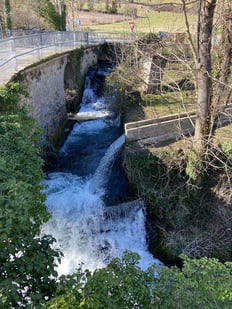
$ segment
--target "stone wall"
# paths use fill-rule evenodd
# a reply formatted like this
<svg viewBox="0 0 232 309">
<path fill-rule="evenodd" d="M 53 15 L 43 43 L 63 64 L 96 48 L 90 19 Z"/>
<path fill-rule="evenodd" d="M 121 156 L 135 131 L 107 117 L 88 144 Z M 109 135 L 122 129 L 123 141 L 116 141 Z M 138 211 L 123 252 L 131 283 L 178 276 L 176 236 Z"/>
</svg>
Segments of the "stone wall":
<svg viewBox="0 0 232 309">
<path fill-rule="evenodd" d="M 45 140 L 52 138 L 65 121 L 66 119 L 66 112 L 64 92 L 64 72 L 67 62 L 67 56 L 65 55 L 53 59 L 35 66 L 33 68 L 25 70 L 23 82 L 27 87 L 30 96 L 22 101 L 28 106 L 31 116 L 36 119 L 43 130 L 43 136 Z"/>
<path fill-rule="evenodd" d="M 54 140 L 52 139 L 59 134 L 67 119 L 67 115 L 65 97 L 65 84 L 71 85 L 80 92 L 85 76 L 89 68 L 98 62 L 98 48 L 85 48 L 87 49 L 73 51 L 40 63 L 32 65 L 34 66 L 26 69 L 20 74 L 24 77 L 22 83 L 26 85 L 28 90 L 29 96 L 26 98 L 22 98 L 21 103 L 27 106 L 29 109 L 31 116 L 35 118 L 43 130 L 43 141 L 45 142 Z M 69 66 L 68 71 L 66 68 Z"/>
</svg>

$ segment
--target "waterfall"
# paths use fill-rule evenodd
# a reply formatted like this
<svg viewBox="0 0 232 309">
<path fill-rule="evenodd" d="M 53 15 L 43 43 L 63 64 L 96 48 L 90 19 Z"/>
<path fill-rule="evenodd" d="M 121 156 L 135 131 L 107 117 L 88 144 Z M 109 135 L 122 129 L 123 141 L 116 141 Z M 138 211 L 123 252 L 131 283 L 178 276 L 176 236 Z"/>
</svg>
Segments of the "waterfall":
<svg viewBox="0 0 232 309">
<path fill-rule="evenodd" d="M 100 119 L 80 122 L 76 124 L 59 152 L 59 163 L 56 170 L 48 174 L 44 181 L 47 207 L 52 216 L 50 220 L 43 226 L 42 233 L 53 235 L 57 241 L 56 246 L 61 249 L 64 255 L 57 270 L 60 275 L 73 273 L 79 267 L 87 268 L 91 271 L 104 267 L 115 257 L 122 257 L 125 250 L 137 252 L 141 257 L 140 267 L 145 268 L 154 262 L 161 263 L 152 256 L 147 247 L 144 209 L 142 201 L 138 200 L 130 202 L 124 201 L 125 181 L 121 178 L 123 174 L 118 172 L 118 165 L 115 174 L 115 166 L 119 153 L 125 142 L 125 136 L 121 132 L 118 119 L 111 116 L 99 117 L 99 101 L 104 102 L 104 98 L 97 95 L 91 88 L 90 79 L 87 78 L 85 95 L 79 112 L 88 111 Z M 116 195 L 112 200 L 121 200 L 119 205 L 110 204 L 106 197 L 110 195 Z"/>
<path fill-rule="evenodd" d="M 125 135 L 123 134 L 116 140 L 112 143 L 106 152 L 99 165 L 93 177 L 92 181 L 92 185 L 96 193 L 99 188 L 101 190 L 107 182 L 108 180 L 108 175 L 111 167 L 114 162 L 116 156 L 122 147 L 125 142 Z"/>
<path fill-rule="evenodd" d="M 104 97 L 102 96 L 99 97 L 95 92 L 93 86 L 91 84 L 91 79 L 93 76 L 93 72 L 90 72 L 90 76 L 87 76 L 86 79 L 85 83 L 85 87 L 79 112 L 76 114 L 74 118 L 78 120 L 82 120 L 97 119 L 106 117 L 111 115 L 111 112 L 109 112 L 107 104 Z"/>
<path fill-rule="evenodd" d="M 131 212 L 136 212 L 140 210 L 140 209 L 144 209 L 144 204 L 143 200 L 139 199 L 136 200 L 128 202 L 126 202 L 112 206 L 108 206 L 104 208 L 104 218 L 106 219 L 115 220 L 113 219 L 124 218 L 130 216 Z"/>
</svg>

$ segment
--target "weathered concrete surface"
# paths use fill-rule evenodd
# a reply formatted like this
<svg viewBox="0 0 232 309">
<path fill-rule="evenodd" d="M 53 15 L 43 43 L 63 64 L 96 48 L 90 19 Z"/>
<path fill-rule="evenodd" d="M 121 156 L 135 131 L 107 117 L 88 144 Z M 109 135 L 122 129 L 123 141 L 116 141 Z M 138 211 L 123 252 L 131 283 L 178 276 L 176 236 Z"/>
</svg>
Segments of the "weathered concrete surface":
<svg viewBox="0 0 232 309">
<path fill-rule="evenodd" d="M 183 135 L 192 134 L 193 132 L 195 120 L 196 117 L 194 111 L 188 115 L 185 113 L 172 115 L 154 119 L 138 121 L 133 123 L 129 123 L 125 124 L 125 129 L 126 141 L 130 142 L 144 139 L 153 138 L 153 143 L 159 143 L 163 141 L 176 139 L 179 136 Z"/>
<path fill-rule="evenodd" d="M 97 64 L 98 60 L 98 49 L 96 48 L 88 48 L 90 49 L 86 49 L 84 53 L 82 58 L 81 65 L 80 73 L 83 77 L 85 75 L 90 67 Z"/>
<path fill-rule="evenodd" d="M 139 144 L 142 146 L 150 145 L 155 146 L 166 144 L 169 142 L 177 140 L 187 135 L 192 135 L 194 132 L 194 126 L 196 118 L 196 112 L 192 111 L 193 112 L 171 115 L 153 119 L 139 121 L 125 124 L 125 129 L 126 141 L 129 142 L 139 141 Z M 217 127 L 221 127 L 227 124 L 232 122 L 232 105 L 229 105 L 223 109 L 222 109 L 215 124 Z"/>
<path fill-rule="evenodd" d="M 67 119 L 67 115 L 65 97 L 65 88 L 67 85 L 75 88 L 79 87 L 77 80 L 84 79 L 85 75 L 90 67 L 98 63 L 98 49 L 92 47 L 84 50 L 79 60 L 79 64 L 70 66 L 70 64 L 73 61 L 72 52 L 60 56 L 60 55 L 44 62 L 33 65 L 33 66 L 22 71 L 23 80 L 22 83 L 27 86 L 29 96 L 21 99 L 21 104 L 26 105 L 29 109 L 31 116 L 36 119 L 43 130 L 43 142 L 51 141 L 59 132 L 64 125 Z M 72 68 L 72 73 L 70 68 L 70 67 Z"/>
<path fill-rule="evenodd" d="M 38 65 L 30 69 L 27 69 L 24 73 L 24 77 L 23 82 L 27 87 L 29 93 L 29 97 L 23 99 L 23 104 L 28 106 L 31 116 L 37 120 L 39 125 L 43 128 L 43 133 L 44 139 L 48 139 L 54 135 L 58 129 L 66 119 L 66 112 L 64 92 L 64 72 L 67 61 L 67 56 L 64 55 Z"/>
</svg>

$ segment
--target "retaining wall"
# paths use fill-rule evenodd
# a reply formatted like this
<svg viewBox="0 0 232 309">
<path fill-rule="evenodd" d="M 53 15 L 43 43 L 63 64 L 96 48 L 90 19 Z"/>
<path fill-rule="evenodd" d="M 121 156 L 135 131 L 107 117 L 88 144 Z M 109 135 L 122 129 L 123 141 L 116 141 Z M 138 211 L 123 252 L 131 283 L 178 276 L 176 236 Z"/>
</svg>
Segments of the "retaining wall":
<svg viewBox="0 0 232 309">
<path fill-rule="evenodd" d="M 33 65 L 33 66 L 24 70 L 20 73 L 23 78 L 22 83 L 27 86 L 29 95 L 27 98 L 23 97 L 20 103 L 26 105 L 29 109 L 31 116 L 36 119 L 43 130 L 43 142 L 50 141 L 60 132 L 67 119 L 66 103 L 65 98 L 65 90 L 66 84 L 71 85 L 75 88 L 80 88 L 81 83 L 80 80 L 84 81 L 85 75 L 90 67 L 96 65 L 98 61 L 98 50 L 96 47 L 92 47 L 82 50 L 78 59 L 78 60 L 74 58 L 77 57 L 77 51 L 73 51 Z M 67 74 L 66 68 L 71 65 L 69 64 L 72 63 L 72 74 Z M 69 80 L 65 81 L 66 75 Z"/>
<path fill-rule="evenodd" d="M 139 121 L 125 124 L 125 133 L 127 142 L 133 142 L 138 141 L 141 146 L 151 145 L 154 146 L 160 146 L 179 139 L 187 135 L 192 135 L 194 132 L 194 128 L 196 117 L 196 111 L 191 111 L 193 112 L 171 115 L 153 119 Z M 215 126 L 220 127 L 229 123 L 231 123 L 232 115 L 232 106 L 231 104 L 224 109 L 220 112 Z"/>
</svg>

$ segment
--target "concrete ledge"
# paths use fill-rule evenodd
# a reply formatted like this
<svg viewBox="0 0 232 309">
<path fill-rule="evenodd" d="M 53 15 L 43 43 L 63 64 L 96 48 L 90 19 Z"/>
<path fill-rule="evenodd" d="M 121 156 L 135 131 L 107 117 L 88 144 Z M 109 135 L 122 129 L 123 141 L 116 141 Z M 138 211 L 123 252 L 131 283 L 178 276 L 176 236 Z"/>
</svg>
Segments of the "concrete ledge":
<svg viewBox="0 0 232 309">
<path fill-rule="evenodd" d="M 130 123 L 125 125 L 125 129 L 126 141 L 135 141 L 152 137 L 157 139 L 159 141 L 170 139 L 174 139 L 178 136 L 182 134 L 189 134 L 193 132 L 196 117 L 194 112 L 192 115 L 187 116 L 187 114 L 173 115 L 156 119 L 147 120 L 134 123 Z"/>
<path fill-rule="evenodd" d="M 188 113 L 185 113 L 169 115 L 157 118 L 150 119 L 144 120 L 128 123 L 125 124 L 125 129 L 130 129 L 142 126 L 159 123 L 162 122 L 171 120 L 185 118 L 185 117 L 194 115 L 197 113 L 194 111 L 192 111 Z"/>
<path fill-rule="evenodd" d="M 159 145 L 164 144 L 179 139 L 184 136 L 188 135 L 192 135 L 194 133 L 194 129 L 196 117 L 196 111 L 190 111 L 192 112 L 170 115 L 158 118 L 151 119 L 134 122 L 125 124 L 125 134 L 127 142 L 139 141 L 139 144 L 144 145 L 148 144 Z M 232 123 L 232 103 L 221 110 L 215 123 L 216 127 L 221 127 L 230 123 Z"/>
</svg>

